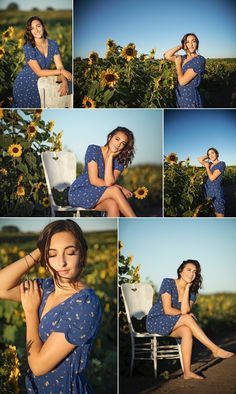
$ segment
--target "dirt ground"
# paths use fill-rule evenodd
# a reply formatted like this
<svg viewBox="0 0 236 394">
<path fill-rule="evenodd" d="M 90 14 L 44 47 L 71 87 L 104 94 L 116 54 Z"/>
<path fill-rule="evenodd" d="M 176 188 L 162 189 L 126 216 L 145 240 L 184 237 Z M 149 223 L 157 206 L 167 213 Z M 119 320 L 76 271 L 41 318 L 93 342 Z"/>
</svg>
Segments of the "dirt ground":
<svg viewBox="0 0 236 394">
<path fill-rule="evenodd" d="M 145 377 L 143 371 L 138 372 L 132 377 L 120 377 L 119 394 L 204 394 L 236 394 L 236 355 L 229 359 L 225 360 L 213 358 L 208 350 L 201 346 L 193 353 L 193 359 L 192 370 L 200 374 L 206 378 L 202 381 L 192 380 L 184 380 L 182 376 L 182 370 L 178 370 L 170 374 L 169 380 L 165 380 L 160 377 L 156 379 L 149 373 Z M 230 351 L 236 352 L 236 334 L 232 334 L 216 342 L 221 346 Z"/>
</svg>

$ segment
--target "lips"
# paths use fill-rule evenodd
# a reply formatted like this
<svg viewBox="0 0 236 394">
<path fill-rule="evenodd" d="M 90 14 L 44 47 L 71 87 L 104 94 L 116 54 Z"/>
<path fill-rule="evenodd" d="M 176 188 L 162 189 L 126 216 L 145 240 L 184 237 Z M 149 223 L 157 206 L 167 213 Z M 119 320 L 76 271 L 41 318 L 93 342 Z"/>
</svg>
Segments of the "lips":
<svg viewBox="0 0 236 394">
<path fill-rule="evenodd" d="M 69 270 L 61 270 L 56 272 L 60 273 L 58 274 L 65 274 L 69 272 Z"/>
</svg>

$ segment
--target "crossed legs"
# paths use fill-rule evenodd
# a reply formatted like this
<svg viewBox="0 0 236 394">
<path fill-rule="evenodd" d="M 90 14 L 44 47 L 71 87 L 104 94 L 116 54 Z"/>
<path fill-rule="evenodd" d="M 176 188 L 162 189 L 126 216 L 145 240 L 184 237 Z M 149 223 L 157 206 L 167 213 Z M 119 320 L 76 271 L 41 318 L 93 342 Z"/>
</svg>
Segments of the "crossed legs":
<svg viewBox="0 0 236 394">
<path fill-rule="evenodd" d="M 179 319 L 170 335 L 174 337 L 182 337 L 181 346 L 183 358 L 184 372 L 184 378 L 187 379 L 195 378 L 196 379 L 203 379 L 202 377 L 192 372 L 191 371 L 191 360 L 193 336 L 199 340 L 205 346 L 212 351 L 214 357 L 227 358 L 233 356 L 233 353 L 226 351 L 222 349 L 211 341 L 206 335 L 196 322 L 192 317 L 193 316 L 186 314 L 188 315 L 182 315 Z"/>
<path fill-rule="evenodd" d="M 119 188 L 115 186 L 109 186 L 105 191 L 99 200 L 95 208 L 95 210 L 104 211 L 106 211 L 108 217 L 119 217 L 121 212 L 125 217 L 136 217 L 136 216 L 127 199 Z"/>
</svg>

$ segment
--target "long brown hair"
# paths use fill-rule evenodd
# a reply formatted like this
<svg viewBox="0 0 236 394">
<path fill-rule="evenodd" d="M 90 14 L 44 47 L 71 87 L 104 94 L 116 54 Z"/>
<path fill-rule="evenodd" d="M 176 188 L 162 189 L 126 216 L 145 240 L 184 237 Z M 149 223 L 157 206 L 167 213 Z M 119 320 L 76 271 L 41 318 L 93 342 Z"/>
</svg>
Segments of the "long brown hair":
<svg viewBox="0 0 236 394">
<path fill-rule="evenodd" d="M 118 132 L 122 132 L 128 137 L 128 141 L 124 147 L 124 148 L 119 154 L 117 157 L 117 161 L 121 164 L 122 164 L 126 167 L 132 162 L 134 155 L 135 151 L 134 144 L 135 141 L 133 132 L 128 129 L 129 128 L 119 126 L 113 130 L 108 134 L 107 139 L 105 146 L 107 146 L 111 138 Z"/>
<path fill-rule="evenodd" d="M 31 25 L 34 20 L 36 20 L 40 22 L 43 28 L 43 37 L 46 38 L 48 34 L 47 32 L 44 24 L 40 17 L 36 16 L 32 16 L 34 17 L 29 18 L 26 24 L 26 25 L 24 36 L 24 40 L 25 40 L 24 44 L 29 43 L 30 43 L 32 47 L 34 47 L 36 46 L 34 37 L 33 36 L 31 32 Z"/>
<path fill-rule="evenodd" d="M 201 268 L 200 264 L 197 260 L 193 260 L 189 259 L 190 260 L 183 261 L 181 265 L 178 267 L 177 271 L 178 279 L 180 279 L 180 274 L 183 270 L 186 265 L 190 263 L 191 264 L 193 264 L 196 268 L 196 274 L 195 279 L 194 279 L 190 288 L 190 293 L 198 293 L 199 290 L 202 286 L 202 279 L 203 281 L 201 274 Z"/>
<path fill-rule="evenodd" d="M 74 235 L 79 252 L 79 273 L 78 277 L 80 278 L 86 263 L 87 253 L 88 246 L 86 240 L 82 231 L 79 225 L 74 221 L 70 219 L 64 219 L 66 220 L 61 219 L 61 220 L 54 221 L 50 223 L 43 229 L 38 238 L 37 245 L 40 251 L 41 255 L 41 263 L 46 269 L 50 268 L 54 275 L 54 279 L 59 287 L 63 287 L 59 283 L 58 279 L 58 275 L 56 271 L 52 268 L 49 262 L 49 252 L 51 241 L 52 235 L 62 232 L 70 232 Z M 79 280 L 76 278 L 72 284 L 74 284 Z"/>
</svg>

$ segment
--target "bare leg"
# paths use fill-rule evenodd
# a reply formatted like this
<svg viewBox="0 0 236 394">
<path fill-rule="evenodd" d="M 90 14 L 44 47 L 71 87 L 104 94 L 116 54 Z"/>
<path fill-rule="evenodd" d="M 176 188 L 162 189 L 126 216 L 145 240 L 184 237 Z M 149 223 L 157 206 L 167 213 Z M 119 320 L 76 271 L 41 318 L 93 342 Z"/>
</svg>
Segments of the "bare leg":
<svg viewBox="0 0 236 394">
<path fill-rule="evenodd" d="M 183 325 L 175 330 L 169 335 L 176 338 L 182 337 L 181 343 L 181 347 L 183 359 L 184 373 L 184 379 L 189 379 L 193 378 L 194 379 L 198 379 L 202 380 L 204 378 L 192 372 L 191 371 L 191 362 L 192 348 L 193 338 L 192 333 L 189 327 Z"/>
<path fill-rule="evenodd" d="M 120 216 L 120 212 L 117 203 L 112 199 L 107 199 L 102 202 L 97 204 L 95 208 L 95 210 L 99 211 L 103 211 L 107 212 L 107 217 L 118 217 Z"/>
<path fill-rule="evenodd" d="M 228 358 L 234 355 L 234 353 L 229 352 L 222 349 L 211 341 L 206 335 L 196 322 L 191 316 L 187 314 L 188 315 L 182 315 L 174 327 L 174 330 L 182 326 L 186 326 L 189 327 L 194 337 L 195 337 L 204 345 L 209 349 L 210 349 L 215 357 L 226 358 Z"/>
<path fill-rule="evenodd" d="M 224 214 L 219 213 L 215 212 L 215 216 L 218 217 L 224 217 Z"/>
<path fill-rule="evenodd" d="M 113 199 L 117 204 L 120 212 L 126 217 L 136 217 L 136 216 L 127 199 L 124 195 L 120 189 L 115 186 L 109 186 L 105 191 L 99 200 L 97 205 L 104 201 L 108 199 Z"/>
</svg>

